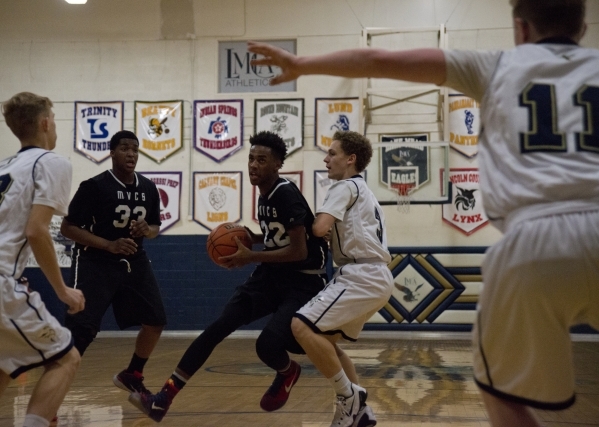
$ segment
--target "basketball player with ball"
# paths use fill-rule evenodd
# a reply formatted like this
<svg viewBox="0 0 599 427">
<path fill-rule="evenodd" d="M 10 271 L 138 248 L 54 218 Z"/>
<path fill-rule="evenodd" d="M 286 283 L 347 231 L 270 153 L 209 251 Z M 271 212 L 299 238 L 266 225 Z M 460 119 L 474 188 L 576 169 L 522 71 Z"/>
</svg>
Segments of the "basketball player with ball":
<svg viewBox="0 0 599 427">
<path fill-rule="evenodd" d="M 295 184 L 278 176 L 287 152 L 286 144 L 276 133 L 260 132 L 250 138 L 248 169 L 251 184 L 259 188 L 258 215 L 262 235 L 243 231 L 238 235 L 239 227 L 229 224 L 211 235 L 207 247 L 212 259 L 226 268 L 237 268 L 252 263 L 259 263 L 249 278 L 237 288 L 220 315 L 188 348 L 171 376 L 158 394 L 131 393 L 129 401 L 152 419 L 158 422 L 165 416 L 174 398 L 192 376 L 197 372 L 220 342 L 240 327 L 268 315 L 273 314 L 256 341 L 256 351 L 262 361 L 277 372 L 275 379 L 261 399 L 260 406 L 264 411 L 273 411 L 281 408 L 286 402 L 292 387 L 298 380 L 301 370 L 300 365 L 289 357 L 288 352 L 299 354 L 305 353 L 291 333 L 291 320 L 295 313 L 323 289 L 327 279 L 325 271 L 328 249 L 324 238 L 313 236 L 312 229 L 314 216 L 308 204 Z M 227 251 L 226 245 L 231 243 L 230 234 L 238 248 L 232 255 L 219 256 L 218 250 Z M 264 243 L 264 250 L 254 251 L 246 246 L 251 246 L 248 238 L 254 243 Z"/>
</svg>

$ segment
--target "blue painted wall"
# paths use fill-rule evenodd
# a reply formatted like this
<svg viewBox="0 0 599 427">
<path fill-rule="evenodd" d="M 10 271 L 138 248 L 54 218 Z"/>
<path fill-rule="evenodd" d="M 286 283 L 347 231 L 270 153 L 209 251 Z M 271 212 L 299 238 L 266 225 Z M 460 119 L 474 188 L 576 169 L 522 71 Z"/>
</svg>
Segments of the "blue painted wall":
<svg viewBox="0 0 599 427">
<path fill-rule="evenodd" d="M 166 330 L 203 330 L 218 317 L 236 287 L 245 281 L 254 268 L 253 264 L 240 269 L 229 270 L 216 266 L 208 257 L 206 250 L 206 235 L 166 235 L 144 242 L 162 293 L 166 309 L 168 322 Z M 31 288 L 38 291 L 52 314 L 62 322 L 66 312 L 65 306 L 56 297 L 40 269 L 30 268 L 25 270 L 24 274 L 29 280 Z M 408 324 L 366 324 L 364 330 L 401 330 L 470 331 L 473 325 L 465 324 L 421 324 L 415 322 Z M 119 330 L 110 308 L 103 319 L 102 330 L 109 331 Z M 392 252 L 421 253 L 436 252 L 440 248 L 412 247 L 407 248 L 390 248 Z M 450 248 L 449 252 L 483 253 L 485 248 L 457 248 Z M 448 269 L 451 275 L 467 273 L 481 274 L 477 266 L 474 270 L 464 269 Z M 261 319 L 241 329 L 261 330 L 267 319 Z M 572 328 L 572 332 L 583 333 L 598 333 L 588 326 L 582 325 Z M 475 310 L 474 304 L 461 304 L 455 303 L 449 308 Z M 67 284 L 71 269 L 63 269 L 62 273 Z M 329 262 L 329 274 L 332 274 L 332 266 Z"/>
<path fill-rule="evenodd" d="M 168 321 L 167 330 L 203 330 L 218 316 L 237 285 L 242 284 L 255 267 L 251 265 L 240 269 L 229 270 L 216 266 L 208 257 L 206 250 L 206 235 L 183 235 L 173 236 L 165 235 L 144 242 L 165 303 Z M 63 321 L 66 311 L 64 305 L 56 297 L 40 269 L 36 268 L 27 268 L 23 275 L 28 278 L 31 288 L 40 292 L 48 308 L 59 320 Z M 103 320 L 102 330 L 119 330 L 110 308 Z M 244 328 L 261 329 L 264 321 L 254 323 Z M 67 283 L 71 269 L 63 269 L 62 273 Z"/>
</svg>

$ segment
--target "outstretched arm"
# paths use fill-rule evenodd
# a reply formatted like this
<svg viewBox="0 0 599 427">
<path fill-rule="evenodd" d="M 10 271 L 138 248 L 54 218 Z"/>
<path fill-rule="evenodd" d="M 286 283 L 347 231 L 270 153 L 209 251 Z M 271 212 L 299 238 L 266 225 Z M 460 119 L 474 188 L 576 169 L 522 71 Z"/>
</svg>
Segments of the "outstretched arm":
<svg viewBox="0 0 599 427">
<path fill-rule="evenodd" d="M 252 65 L 267 66 L 276 66 L 281 68 L 281 74 L 271 79 L 271 86 L 297 79 L 301 75 L 319 74 L 355 78 L 367 77 L 396 79 L 422 83 L 431 83 L 439 85 L 446 81 L 446 66 L 444 52 L 440 49 L 420 49 L 401 51 L 390 51 L 379 49 L 356 49 L 340 51 L 318 56 L 296 56 L 280 48 L 262 43 L 248 42 L 248 51 L 264 56 L 252 61 Z"/>
</svg>

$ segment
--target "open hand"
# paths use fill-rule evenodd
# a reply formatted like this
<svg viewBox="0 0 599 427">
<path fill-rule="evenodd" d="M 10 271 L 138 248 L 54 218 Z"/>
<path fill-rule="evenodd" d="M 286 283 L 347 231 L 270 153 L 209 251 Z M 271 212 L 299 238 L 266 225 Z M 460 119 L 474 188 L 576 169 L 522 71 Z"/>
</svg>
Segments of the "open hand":
<svg viewBox="0 0 599 427">
<path fill-rule="evenodd" d="M 254 252 L 250 249 L 249 249 L 240 241 L 238 237 L 234 237 L 235 242 L 237 243 L 238 249 L 234 254 L 226 256 L 219 257 L 219 261 L 223 267 L 231 269 L 241 267 L 250 263 L 253 262 L 253 256 Z"/>
<path fill-rule="evenodd" d="M 248 50 L 253 53 L 264 56 L 261 58 L 255 59 L 251 61 L 251 65 L 264 66 L 276 66 L 281 68 L 282 72 L 270 80 L 270 85 L 276 85 L 297 79 L 300 75 L 297 69 L 297 56 L 294 55 L 280 48 L 263 43 L 253 42 L 248 42 Z"/>
</svg>

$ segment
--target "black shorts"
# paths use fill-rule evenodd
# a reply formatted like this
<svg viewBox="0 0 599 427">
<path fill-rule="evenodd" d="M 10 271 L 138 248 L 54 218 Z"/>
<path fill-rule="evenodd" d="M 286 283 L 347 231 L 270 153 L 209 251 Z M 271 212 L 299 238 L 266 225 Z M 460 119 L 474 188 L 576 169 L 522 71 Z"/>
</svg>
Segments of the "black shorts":
<svg viewBox="0 0 599 427">
<path fill-rule="evenodd" d="M 140 254 L 133 259 L 116 259 L 94 254 L 90 255 L 76 249 L 73 255 L 71 270 L 70 286 L 82 291 L 86 300 L 85 309 L 71 317 L 73 321 L 93 326 L 99 332 L 103 316 L 111 304 L 115 318 L 120 329 L 141 325 L 156 326 L 164 326 L 166 322 L 166 315 L 159 289 L 148 258 L 145 253 Z"/>
<path fill-rule="evenodd" d="M 227 304 L 238 304 L 249 300 L 252 307 L 250 319 L 245 319 L 247 324 L 271 314 L 272 316 L 267 323 L 264 330 L 270 330 L 278 335 L 284 341 L 286 350 L 300 355 L 305 353 L 296 341 L 291 331 L 291 321 L 295 313 L 323 289 L 327 282 L 327 274 L 308 274 L 291 270 L 278 270 L 259 265 L 244 284 L 237 287 L 235 292 Z"/>
</svg>

